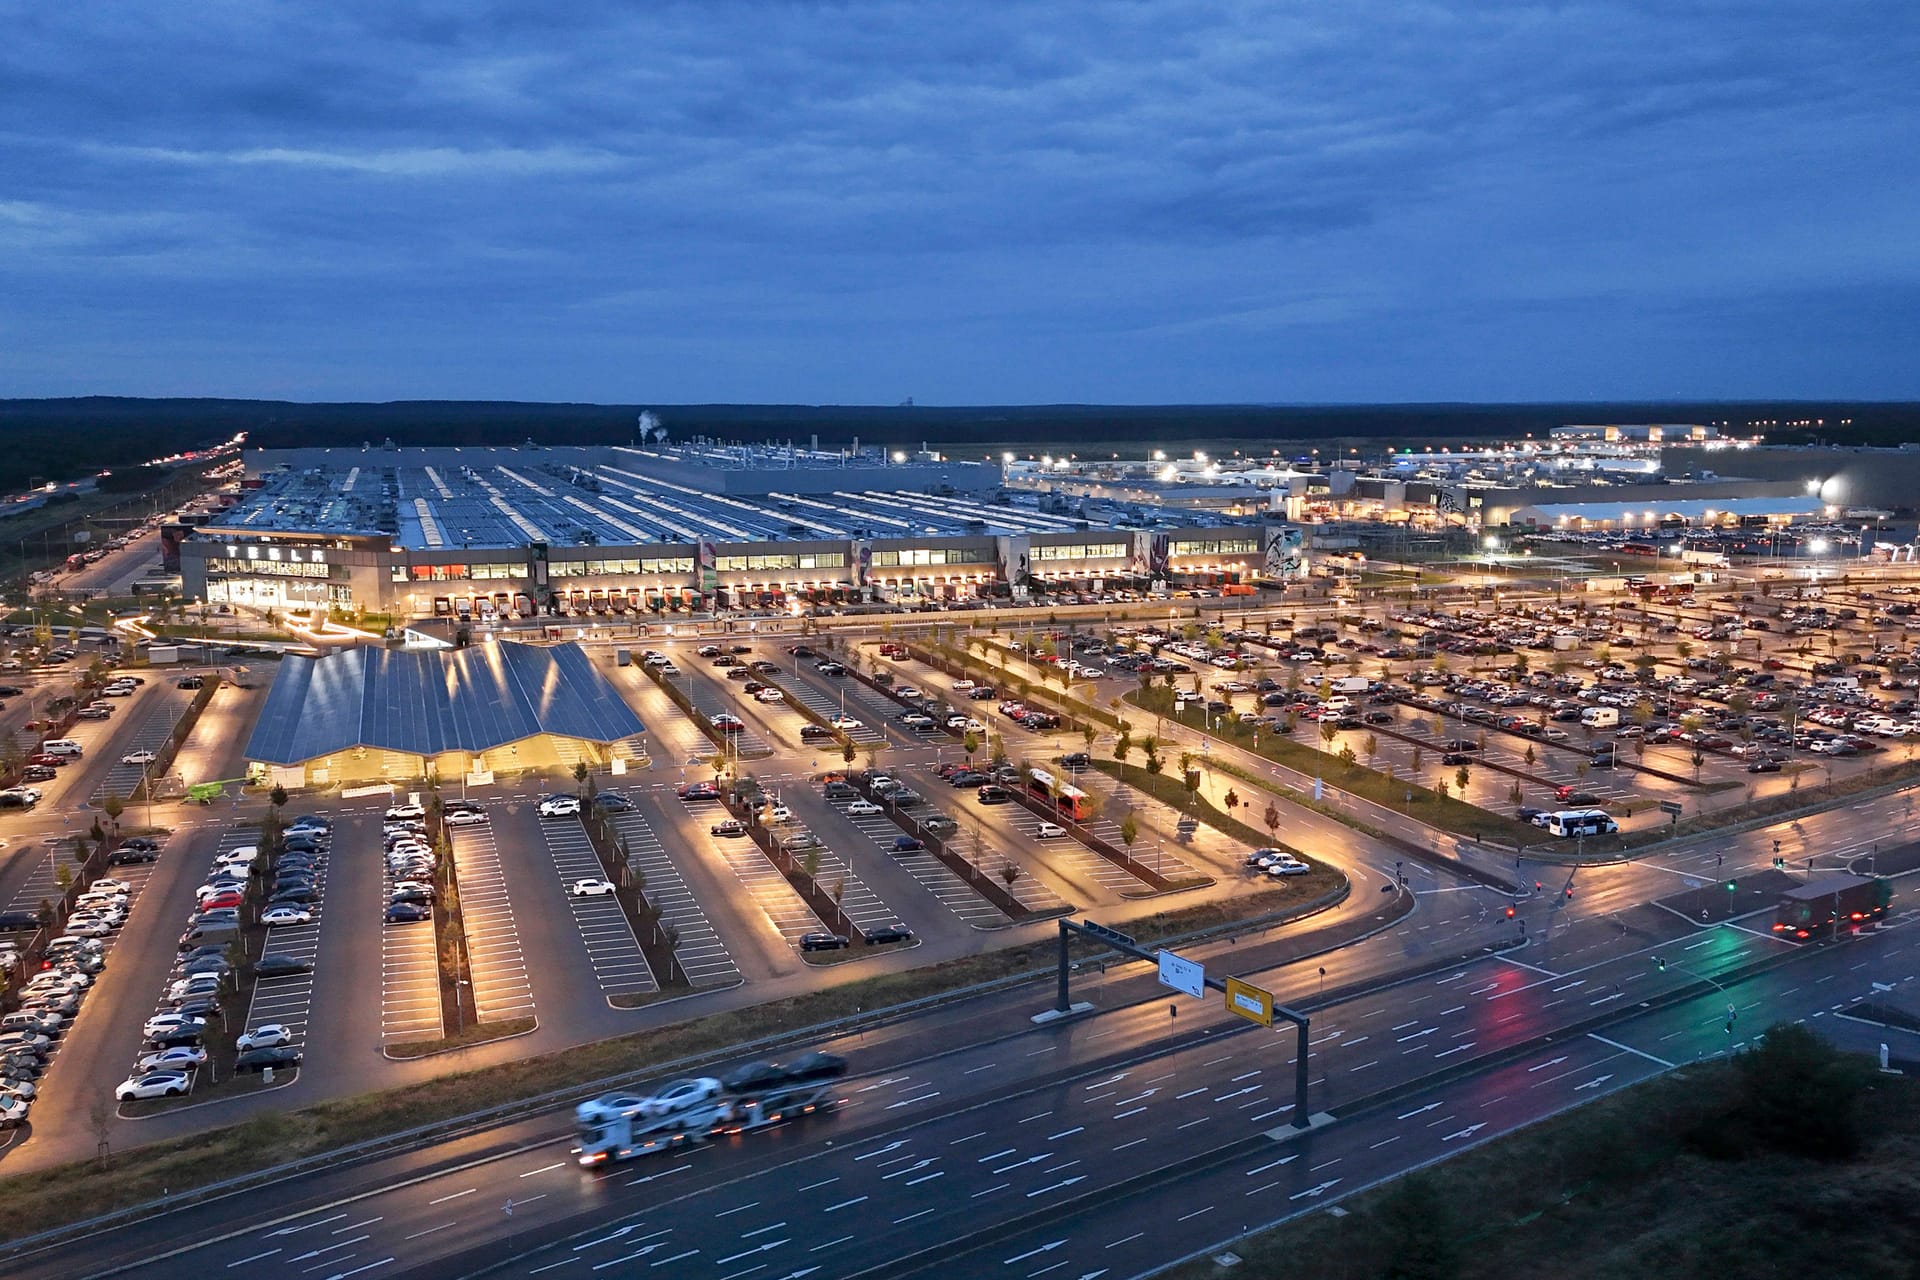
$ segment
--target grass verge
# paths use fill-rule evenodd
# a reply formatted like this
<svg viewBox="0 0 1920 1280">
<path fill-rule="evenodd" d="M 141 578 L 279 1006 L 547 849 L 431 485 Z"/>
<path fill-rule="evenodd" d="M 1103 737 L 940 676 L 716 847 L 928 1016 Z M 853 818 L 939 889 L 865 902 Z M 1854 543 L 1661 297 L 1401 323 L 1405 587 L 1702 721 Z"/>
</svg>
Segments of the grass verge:
<svg viewBox="0 0 1920 1280">
<path fill-rule="evenodd" d="M 385 1056 L 396 1059 L 414 1059 L 527 1034 L 537 1026 L 537 1020 L 531 1016 L 469 1025 L 455 1034 L 429 1040 L 403 1042 L 387 1046 L 384 1050 Z"/>
</svg>

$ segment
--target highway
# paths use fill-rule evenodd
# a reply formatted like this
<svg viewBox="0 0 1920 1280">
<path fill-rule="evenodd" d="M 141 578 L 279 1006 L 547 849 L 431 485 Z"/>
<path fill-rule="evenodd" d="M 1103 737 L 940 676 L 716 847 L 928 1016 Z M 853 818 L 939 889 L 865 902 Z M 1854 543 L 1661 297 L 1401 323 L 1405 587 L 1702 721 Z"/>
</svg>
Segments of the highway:
<svg viewBox="0 0 1920 1280">
<path fill-rule="evenodd" d="M 254 1265 L 318 1277 L 570 1273 L 671 1264 L 674 1277 L 907 1275 L 938 1256 L 940 1275 L 1048 1275 L 1133 1274 L 1242 1229 L 1313 1209 L 1376 1181 L 1689 1060 L 1727 1051 L 1778 1018 L 1824 1018 L 1877 982 L 1911 981 L 1916 931 L 1898 925 L 1845 945 L 1796 950 L 1738 924 L 1694 928 L 1667 912 L 1673 923 L 1662 938 L 1625 934 L 1587 965 L 1544 965 L 1544 948 L 1466 960 L 1395 983 L 1334 992 L 1313 1012 L 1312 1113 L 1335 1117 L 1305 1136 L 1291 1132 L 1293 1036 L 1230 1019 L 1220 1008 L 1167 993 L 1138 972 L 1093 983 L 1101 1013 L 1038 1028 L 1018 1016 L 1039 1002 L 1031 992 L 832 1046 L 855 1063 L 840 1113 L 590 1174 L 573 1166 L 565 1115 L 540 1116 L 498 1131 L 200 1206 L 9 1262 L 13 1276 L 218 1274 Z M 1250 973 L 1289 999 L 1314 1005 L 1315 961 Z M 1152 1205 L 1133 1204 L 1151 1178 L 1163 1180 Z M 956 1046 L 931 1056 L 915 1049 L 928 1041 Z"/>
</svg>

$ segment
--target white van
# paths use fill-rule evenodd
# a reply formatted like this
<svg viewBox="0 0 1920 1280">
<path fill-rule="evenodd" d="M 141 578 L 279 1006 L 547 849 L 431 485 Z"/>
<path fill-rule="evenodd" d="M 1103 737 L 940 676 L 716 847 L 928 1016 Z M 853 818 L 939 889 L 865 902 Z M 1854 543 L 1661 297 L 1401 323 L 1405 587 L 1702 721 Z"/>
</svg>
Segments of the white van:
<svg viewBox="0 0 1920 1280">
<path fill-rule="evenodd" d="M 79 742 L 69 739 L 53 739 L 43 743 L 41 750 L 48 754 L 78 758 L 83 755 L 83 747 Z"/>
<path fill-rule="evenodd" d="M 1579 836 L 1596 836 L 1616 833 L 1619 829 L 1617 823 L 1601 809 L 1559 811 L 1549 814 L 1545 826 L 1550 835 L 1561 838 L 1571 838 Z"/>
<path fill-rule="evenodd" d="M 1593 706 L 1583 710 L 1580 717 L 1580 723 L 1584 726 L 1598 729 L 1618 727 L 1621 717 L 1618 707 L 1602 706 Z"/>
</svg>

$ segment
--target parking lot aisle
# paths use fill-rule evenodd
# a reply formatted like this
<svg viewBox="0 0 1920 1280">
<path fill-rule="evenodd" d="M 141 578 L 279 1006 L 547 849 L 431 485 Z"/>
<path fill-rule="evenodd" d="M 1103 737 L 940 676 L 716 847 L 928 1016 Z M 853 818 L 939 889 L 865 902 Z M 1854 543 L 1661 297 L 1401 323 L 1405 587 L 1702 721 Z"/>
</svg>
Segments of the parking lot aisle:
<svg viewBox="0 0 1920 1280">
<path fill-rule="evenodd" d="M 131 922 L 156 868 L 154 862 L 108 868 L 109 877 L 126 882 L 128 886 L 127 915 L 120 928 L 100 938 L 103 962 L 111 964 L 116 944 Z M 48 1061 L 49 1070 L 60 1055 L 60 1048 L 72 1034 L 76 1019 L 68 1018 L 62 1037 L 52 1040 Z M 42 860 L 43 868 L 36 868 L 35 875 L 46 874 L 50 898 L 57 898 L 59 892 L 53 878 L 54 857 Z M 40 897 L 22 901 L 23 889 L 9 910 L 32 910 L 37 908 Z M 78 1014 L 83 1014 L 93 1001 L 84 997 Z M 101 1007 L 110 1009 L 112 1005 L 103 1003 Z"/>
<path fill-rule="evenodd" d="M 385 923 L 381 925 L 381 1038 L 384 1043 L 439 1038 L 444 1032 L 433 922 L 429 921 Z M 372 880 L 377 896 L 370 905 L 377 921 L 386 908 L 388 894 L 384 875 Z M 370 859 L 378 858 L 378 827 L 372 833 L 373 848 L 363 855 Z"/>
<path fill-rule="evenodd" d="M 622 694 L 648 727 L 654 753 L 659 763 L 679 767 L 700 763 L 710 758 L 717 749 L 689 719 L 685 713 L 638 668 L 633 667 Z"/>
<path fill-rule="evenodd" d="M 248 846 L 256 846 L 259 841 L 259 830 L 249 823 L 245 826 L 230 826 L 221 831 L 212 857 L 199 873 L 204 877 L 211 875 L 219 855 Z M 170 997 L 170 989 L 174 979 L 170 970 L 163 973 L 153 1008 L 156 1015 L 173 1013 L 176 1004 Z M 190 1088 L 197 1087 L 202 1078 L 200 1069 L 192 1069 Z M 221 1013 L 222 1019 L 231 1019 L 234 1015 L 232 1008 L 222 1008 Z M 131 1060 L 126 1064 L 130 1075 L 137 1062 L 138 1054 Z M 139 1054 L 148 1052 L 143 1046 Z"/>
<path fill-rule="evenodd" d="M 779 675 L 774 677 L 790 698 L 806 707 L 825 720 L 841 715 L 842 705 L 837 693 L 832 695 L 814 686 L 784 667 Z M 853 700 L 848 701 L 847 714 L 862 721 L 860 727 L 847 731 L 848 738 L 860 748 L 886 743 L 885 736 L 877 727 L 870 712 L 863 710 Z M 822 749 L 831 750 L 835 744 L 823 743 Z"/>
<path fill-rule="evenodd" d="M 243 774 L 245 769 L 236 753 L 242 750 L 271 686 L 278 665 L 254 673 L 250 681 L 254 687 L 245 690 L 230 682 L 221 682 L 183 745 L 175 755 L 171 773 L 190 783 L 225 779 Z M 189 690 L 184 696 L 190 701 L 193 695 Z"/>
<path fill-rule="evenodd" d="M 1119 817 L 1130 808 L 1138 814 L 1144 838 L 1137 838 L 1133 851 L 1138 861 L 1166 877 L 1175 879 L 1206 874 L 1182 859 L 1175 843 L 1179 812 L 1094 770 L 1083 770 L 1074 775 L 1074 785 L 1100 797 L 1101 816 L 1087 825 L 1090 832 L 1120 848 L 1125 847 L 1120 835 Z M 1245 853 L 1237 843 L 1202 823 L 1190 838 L 1192 844 L 1213 854 L 1218 861 L 1237 866 Z M 1151 846 L 1156 829 L 1163 844 L 1157 850 Z"/>
<path fill-rule="evenodd" d="M 836 886 L 841 887 L 840 907 L 850 922 L 863 932 L 901 922 L 901 918 L 860 876 L 846 859 L 822 842 L 812 848 L 798 848 L 793 851 L 794 858 L 803 864 L 809 856 L 817 852 L 818 860 L 816 882 L 831 893 Z M 775 829 L 777 838 L 796 839 L 804 844 L 807 838 L 817 839 L 802 822 L 796 821 Z"/>
<path fill-rule="evenodd" d="M 490 826 L 453 828 L 451 837 L 477 1017 L 483 1022 L 532 1016 L 534 1009 L 533 994 L 495 839 Z"/>
<path fill-rule="evenodd" d="M 751 839 L 744 837 L 713 837 L 703 827 L 695 840 L 702 841 L 711 856 L 727 865 L 782 938 L 797 946 L 798 939 L 807 933 L 828 931 L 825 924 Z M 727 816 L 722 806 L 706 806 L 695 816 L 704 821 L 710 813 L 715 823 Z"/>
<path fill-rule="evenodd" d="M 712 718 L 723 713 L 736 714 L 727 699 L 720 692 L 703 681 L 693 680 L 684 675 L 677 677 L 669 676 L 664 678 L 675 683 L 699 714 L 711 724 Z M 749 725 L 733 735 L 737 752 L 741 757 L 758 757 L 772 755 L 773 748 L 764 736 Z"/>
<path fill-rule="evenodd" d="M 315 865 L 315 900 L 305 905 L 312 919 L 306 922 L 275 925 L 268 928 L 262 954 L 287 956 L 307 964 L 307 972 L 257 979 L 247 1017 L 247 1028 L 273 1022 L 287 1026 L 292 1034 L 291 1043 L 304 1052 L 312 1004 L 325 897 L 329 889 L 331 854 L 329 850 Z"/>
<path fill-rule="evenodd" d="M 42 902 L 56 903 L 62 894 L 58 884 L 58 869 L 64 858 L 71 867 L 71 846 L 64 837 L 49 837 L 53 845 L 44 855 L 31 849 L 20 851 L 14 856 L 32 860 L 32 869 L 15 890 L 7 905 L 8 911 L 35 911 Z M 123 868 L 113 870 L 112 874 L 119 875 Z"/>
<path fill-rule="evenodd" d="M 575 881 L 604 878 L 605 872 L 583 825 L 578 817 L 542 818 L 538 827 L 558 876 L 599 987 L 607 994 L 648 993 L 660 989 L 646 962 L 625 911 L 612 894 L 585 896 L 570 892 Z"/>
<path fill-rule="evenodd" d="M 925 850 L 903 853 L 894 851 L 894 840 L 902 834 L 900 828 L 884 814 L 844 814 L 846 801 L 835 802 L 847 820 L 961 920 L 971 926 L 982 928 L 996 928 L 1006 923 L 1009 917 L 960 878 L 941 860 Z"/>
<path fill-rule="evenodd" d="M 679 939 L 674 960 L 694 987 L 731 986 L 743 978 L 732 957 L 652 827 L 638 812 L 628 811 L 609 815 L 618 839 L 626 841 L 631 866 L 645 877 L 644 895 L 664 923 L 674 927 Z"/>
<path fill-rule="evenodd" d="M 163 696 L 146 709 L 130 732 L 111 747 L 121 756 L 142 751 L 159 752 L 187 707 L 186 695 L 176 698 Z M 124 798 L 132 793 L 140 783 L 145 769 L 143 765 L 123 763 L 117 756 L 110 770 L 100 779 L 89 797 L 90 803 L 97 803 L 110 795 Z M 104 734 L 101 742 L 110 741 Z"/>
<path fill-rule="evenodd" d="M 1103 891 L 1119 894 L 1137 892 L 1147 887 L 1146 881 L 1090 849 L 1072 836 L 1040 838 L 1039 831 L 1044 819 L 1024 808 L 1009 805 L 1008 822 L 1020 836 L 1032 842 L 1037 854 L 1046 862 L 1061 866 L 1099 886 Z M 1118 847 L 1125 848 L 1118 840 L 1117 823 L 1115 834 L 1108 838 Z"/>
</svg>

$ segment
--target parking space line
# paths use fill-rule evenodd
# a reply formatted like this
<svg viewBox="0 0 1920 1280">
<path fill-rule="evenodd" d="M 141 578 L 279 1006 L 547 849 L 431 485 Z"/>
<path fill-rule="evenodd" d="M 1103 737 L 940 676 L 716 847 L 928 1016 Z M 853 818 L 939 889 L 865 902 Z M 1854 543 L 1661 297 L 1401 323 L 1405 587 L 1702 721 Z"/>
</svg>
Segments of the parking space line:
<svg viewBox="0 0 1920 1280">
<path fill-rule="evenodd" d="M 483 1022 L 532 1016 L 534 1000 L 493 833 L 489 825 L 449 828 L 477 1018 Z"/>
</svg>

